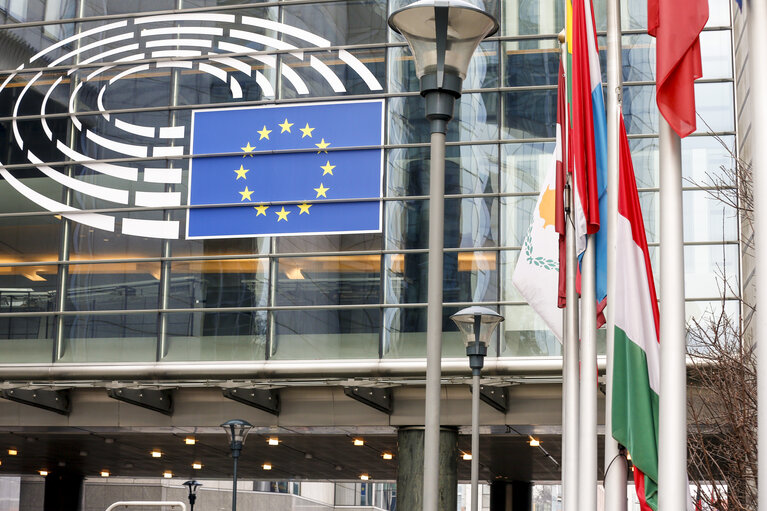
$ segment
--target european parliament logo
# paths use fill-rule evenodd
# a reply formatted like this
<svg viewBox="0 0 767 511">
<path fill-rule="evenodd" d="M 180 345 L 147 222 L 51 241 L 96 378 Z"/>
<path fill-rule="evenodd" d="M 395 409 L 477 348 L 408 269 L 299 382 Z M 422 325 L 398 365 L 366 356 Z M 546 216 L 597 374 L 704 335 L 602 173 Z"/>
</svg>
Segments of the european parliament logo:
<svg viewBox="0 0 767 511">
<path fill-rule="evenodd" d="M 192 157 L 190 173 L 187 225 L 187 238 L 212 238 L 381 232 L 382 197 L 383 131 L 383 100 L 372 100 L 194 111 L 192 121 Z"/>
</svg>

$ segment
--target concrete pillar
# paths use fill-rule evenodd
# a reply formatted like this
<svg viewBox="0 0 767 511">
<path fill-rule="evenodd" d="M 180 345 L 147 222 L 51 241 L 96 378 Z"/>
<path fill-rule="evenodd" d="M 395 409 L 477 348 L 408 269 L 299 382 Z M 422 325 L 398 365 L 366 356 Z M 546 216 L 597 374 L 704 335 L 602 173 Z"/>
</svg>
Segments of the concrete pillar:
<svg viewBox="0 0 767 511">
<path fill-rule="evenodd" d="M 490 511 L 532 511 L 532 483 L 521 481 L 506 481 L 498 480 L 492 482 L 490 489 Z"/>
<path fill-rule="evenodd" d="M 398 463 L 397 488 L 397 511 L 421 511 L 423 507 L 423 471 L 424 427 L 401 427 L 398 431 L 398 451 L 397 455 Z M 458 450 L 458 433 L 456 428 L 442 427 L 440 433 L 439 458 L 439 489 L 438 510 L 443 511 L 454 511 L 457 507 L 457 472 Z"/>
<path fill-rule="evenodd" d="M 63 470 L 56 470 L 48 474 L 45 479 L 45 487 L 43 511 L 79 511 L 81 506 L 81 499 L 83 484 L 83 476 L 75 472 Z"/>
</svg>

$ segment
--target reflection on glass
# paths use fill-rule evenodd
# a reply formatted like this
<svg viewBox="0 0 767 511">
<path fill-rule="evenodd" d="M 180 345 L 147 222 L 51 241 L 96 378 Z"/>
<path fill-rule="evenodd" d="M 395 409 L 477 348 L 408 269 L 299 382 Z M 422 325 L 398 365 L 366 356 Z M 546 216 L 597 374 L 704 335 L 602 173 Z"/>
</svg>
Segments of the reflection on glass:
<svg viewBox="0 0 767 511">
<path fill-rule="evenodd" d="M 157 323 L 158 313 L 139 313 L 137 314 L 100 315 L 87 315 L 65 316 L 64 324 L 65 349 L 60 362 L 147 362 L 156 360 Z"/>
<path fill-rule="evenodd" d="M 167 327 L 168 351 L 162 360 L 167 361 L 232 360 L 262 360 L 265 356 L 268 312 L 264 311 L 240 311 L 208 313 L 203 311 L 190 313 L 167 313 Z"/>
<path fill-rule="evenodd" d="M 161 256 L 162 239 L 129 235 L 118 232 L 111 232 L 90 227 L 83 224 L 71 222 L 71 259 L 77 261 L 87 261 L 95 259 L 115 259 L 153 257 Z M 162 220 L 162 211 L 150 211 L 145 213 L 141 212 L 129 213 L 138 217 L 155 220 Z"/>
<path fill-rule="evenodd" d="M 444 246 L 448 248 L 488 247 L 498 245 L 498 199 L 494 197 L 478 197 L 480 198 L 445 199 Z M 406 249 L 427 248 L 428 240 L 428 201 L 390 201 L 385 204 L 386 231 L 387 235 L 386 246 L 390 249 Z"/>
<path fill-rule="evenodd" d="M 503 94 L 504 107 L 503 112 L 503 139 L 548 138 L 555 138 L 555 132 L 557 109 L 557 93 L 556 88 L 546 90 L 518 91 L 507 92 Z"/>
<path fill-rule="evenodd" d="M 58 261 L 59 242 L 61 229 L 61 220 L 53 215 L 41 215 L 26 217 L 0 217 L 0 264 L 10 264 L 23 262 L 48 261 Z M 12 207 L 18 202 L 12 193 L 4 194 L 2 185 L 4 181 L 0 183 L 0 195 L 3 199 L 0 211 L 6 206 Z"/>
<path fill-rule="evenodd" d="M 497 300 L 498 292 L 497 286 L 498 278 L 495 252 L 481 252 L 448 252 L 444 254 L 443 302 L 489 302 Z M 427 299 L 428 254 L 418 253 L 414 254 L 394 254 L 386 256 L 386 277 L 385 304 L 405 303 L 426 303 Z"/>
<path fill-rule="evenodd" d="M 426 353 L 426 336 L 427 308 L 387 308 L 383 310 L 384 331 L 383 348 L 383 358 L 403 358 L 424 357 Z M 462 337 L 455 324 L 449 317 L 463 307 L 443 307 L 442 333 L 442 357 L 465 358 L 466 355 Z M 488 350 L 488 356 L 497 356 L 497 330 L 489 341 Z"/>
<path fill-rule="evenodd" d="M 380 303 L 380 268 L 381 264 L 379 255 L 355 255 L 353 256 L 322 256 L 281 258 L 277 260 L 277 279 L 275 293 L 275 305 L 341 305 L 371 303 Z"/>
<path fill-rule="evenodd" d="M 277 247 L 276 253 L 298 253 L 321 252 L 350 251 L 377 250 L 381 248 L 381 234 L 377 233 L 370 233 L 368 234 L 348 234 L 338 235 L 332 234 L 320 236 L 282 236 L 275 239 Z"/>
<path fill-rule="evenodd" d="M 541 184 L 554 163 L 554 152 L 555 146 L 554 142 L 546 142 L 542 143 L 515 143 L 502 145 L 502 169 L 501 176 L 503 193 L 540 193 Z"/>
<path fill-rule="evenodd" d="M 56 297 L 57 265 L 35 265 L 33 266 L 0 267 L 0 312 L 4 313 L 23 312 L 32 312 L 51 311 L 55 310 Z M 9 330 L 9 338 L 15 338 Z"/>
<path fill-rule="evenodd" d="M 159 294 L 160 262 L 114 262 L 95 264 L 72 264 L 68 266 L 66 310 L 118 310 L 153 309 L 158 307 Z"/>
<path fill-rule="evenodd" d="M 53 355 L 54 316 L 24 316 L 22 317 L 0 317 L 0 359 L 4 364 L 13 363 L 50 363 Z M 23 304 L 27 300 L 35 300 L 33 293 L 24 293 L 18 290 L 13 292 L 3 292 L 0 297 L 4 313 L 8 307 L 17 310 L 27 307 Z"/>
<path fill-rule="evenodd" d="M 297 5 L 286 5 L 282 10 L 282 21 L 287 24 L 307 31 L 329 40 L 331 45 L 342 45 L 380 43 L 387 42 L 386 4 L 385 0 L 356 0 L 352 1 Z M 306 46 L 306 42 L 300 40 L 296 41 L 293 37 L 285 36 L 285 39 L 300 47 Z"/>
<path fill-rule="evenodd" d="M 731 205 L 725 203 L 712 196 L 710 191 L 684 191 L 683 196 L 683 218 L 688 220 L 683 223 L 684 229 L 684 241 L 689 242 L 705 242 L 738 241 L 738 221 L 736 209 Z"/>
<path fill-rule="evenodd" d="M 447 146 L 445 158 L 445 194 L 467 194 L 494 193 L 498 187 L 498 161 L 496 145 L 481 145 L 475 146 L 463 145 L 461 146 Z M 388 196 L 413 196 L 429 194 L 429 178 L 430 148 L 425 146 L 409 148 L 390 149 L 388 153 L 389 167 L 387 177 Z"/>
<path fill-rule="evenodd" d="M 249 307 L 266 306 L 268 302 L 269 262 L 267 258 L 252 259 L 211 260 L 197 261 L 172 261 L 171 266 L 171 292 L 168 298 L 168 308 L 196 308 Z M 214 317 L 210 313 L 207 318 Z"/>
<path fill-rule="evenodd" d="M 504 36 L 544 34 L 556 34 L 564 27 L 564 3 L 556 0 L 511 0 L 503 3 L 503 20 L 501 24 Z"/>
<path fill-rule="evenodd" d="M 538 197 L 537 192 L 536 195 L 512 197 L 503 197 L 501 200 L 501 214 L 504 219 L 501 241 L 501 246 L 521 247 L 532 220 L 532 216 Z"/>
<path fill-rule="evenodd" d="M 560 48 L 557 39 L 536 39 L 532 40 L 510 41 L 503 44 L 505 60 L 505 73 L 504 86 L 510 87 L 525 86 L 556 85 L 560 58 Z"/>
<path fill-rule="evenodd" d="M 685 298 L 714 298 L 724 295 L 730 297 L 739 290 L 739 253 L 737 245 L 703 245 L 699 246 L 685 246 L 684 255 L 685 279 Z"/>
<path fill-rule="evenodd" d="M 380 308 L 365 309 L 277 311 L 273 313 L 274 333 L 269 355 L 274 359 L 337 359 L 360 358 L 378 358 L 379 348 Z"/>
<path fill-rule="evenodd" d="M 562 346 L 537 313 L 528 305 L 510 305 L 501 307 L 501 314 L 508 318 L 513 318 L 513 321 L 504 321 L 498 326 L 501 333 L 501 351 L 499 356 L 512 357 L 537 356 L 562 356 Z"/>
</svg>

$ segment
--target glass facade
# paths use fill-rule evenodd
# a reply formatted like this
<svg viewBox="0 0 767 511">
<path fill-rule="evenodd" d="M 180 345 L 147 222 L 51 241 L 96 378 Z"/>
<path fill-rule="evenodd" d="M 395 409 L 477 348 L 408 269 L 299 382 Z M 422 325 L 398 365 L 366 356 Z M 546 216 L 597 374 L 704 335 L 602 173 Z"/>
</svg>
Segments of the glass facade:
<svg viewBox="0 0 767 511">
<path fill-rule="evenodd" d="M 425 357 L 429 165 L 428 131 L 412 58 L 402 39 L 386 27 L 387 14 L 409 2 L 401 0 L 277 1 L 266 4 L 213 0 L 0 0 L 0 162 L 0 361 L 22 363 L 78 362 L 286 360 Z M 444 356 L 463 356 L 463 346 L 449 315 L 471 303 L 495 308 L 506 316 L 488 353 L 492 358 L 560 355 L 559 343 L 511 285 L 511 276 L 554 146 L 559 32 L 565 23 L 561 0 L 478 0 L 501 21 L 500 33 L 482 44 L 473 59 L 447 135 L 444 236 Z M 383 200 L 381 232 L 222 239 L 185 239 L 193 111 L 372 98 L 384 99 Z M 682 142 L 688 315 L 697 317 L 721 306 L 738 314 L 739 228 L 735 210 L 710 197 L 711 184 L 730 164 L 735 145 L 732 47 L 728 1 L 711 0 L 711 19 L 701 38 L 705 74 L 696 86 L 699 131 Z M 624 108 L 653 262 L 658 263 L 658 119 L 654 93 L 654 40 L 645 34 L 645 0 L 623 0 L 622 4 Z M 595 2 L 597 30 L 605 31 L 604 0 Z M 733 290 L 720 290 L 724 272 Z"/>
</svg>

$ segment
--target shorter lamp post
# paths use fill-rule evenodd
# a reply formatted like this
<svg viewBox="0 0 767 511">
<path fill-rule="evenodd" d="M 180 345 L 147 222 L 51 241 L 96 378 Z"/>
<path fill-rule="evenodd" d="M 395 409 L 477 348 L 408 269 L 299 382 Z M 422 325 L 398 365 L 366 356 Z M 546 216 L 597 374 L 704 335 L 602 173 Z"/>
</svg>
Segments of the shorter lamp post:
<svg viewBox="0 0 767 511">
<path fill-rule="evenodd" d="M 190 503 L 190 511 L 194 511 L 194 507 L 196 500 L 198 488 L 203 485 L 195 480 L 191 480 L 183 483 L 183 485 L 188 487 L 188 499 Z"/>
<path fill-rule="evenodd" d="M 238 419 L 228 421 L 221 425 L 226 432 L 230 445 L 234 465 L 233 470 L 232 510 L 236 511 L 237 491 L 237 463 L 246 437 L 253 426 L 246 421 Z"/>
<path fill-rule="evenodd" d="M 498 323 L 504 320 L 503 316 L 487 308 L 477 306 L 473 306 L 461 310 L 451 316 L 462 334 L 472 373 L 472 418 L 471 441 L 471 490 L 472 494 L 471 511 L 477 511 L 479 499 L 478 490 L 479 466 L 479 414 L 480 374 L 484 364 L 484 358 L 487 353 L 488 340 L 492 335 Z"/>
</svg>

